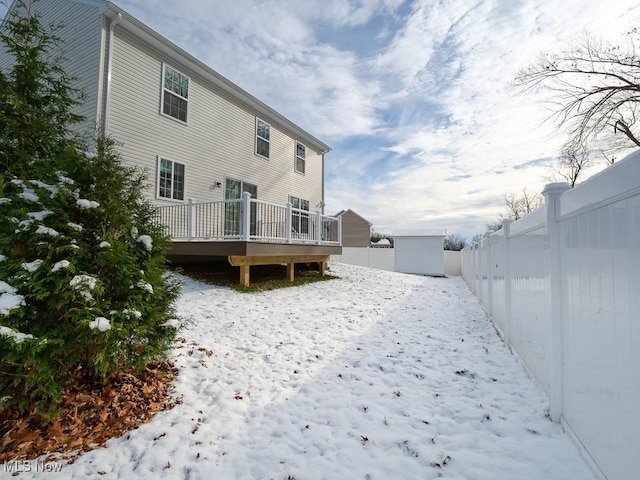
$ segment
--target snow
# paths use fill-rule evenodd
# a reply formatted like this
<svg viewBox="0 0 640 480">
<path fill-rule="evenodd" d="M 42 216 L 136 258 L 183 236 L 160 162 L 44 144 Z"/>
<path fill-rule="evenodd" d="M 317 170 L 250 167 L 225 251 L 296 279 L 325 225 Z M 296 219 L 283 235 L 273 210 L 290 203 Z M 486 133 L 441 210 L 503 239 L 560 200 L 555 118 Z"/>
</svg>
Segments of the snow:
<svg viewBox="0 0 640 480">
<path fill-rule="evenodd" d="M 18 194 L 18 196 L 29 201 L 34 202 L 39 202 L 39 198 L 37 194 L 32 190 L 27 188 L 24 188 L 22 193 Z"/>
<path fill-rule="evenodd" d="M 76 202 L 79 207 L 83 209 L 92 209 L 97 208 L 101 205 L 97 202 L 85 199 L 78 199 Z"/>
<path fill-rule="evenodd" d="M 74 230 L 78 231 L 79 232 L 83 230 L 83 226 L 72 222 L 68 222 L 67 225 L 68 226 Z"/>
<path fill-rule="evenodd" d="M 111 327 L 110 323 L 108 319 L 104 317 L 96 317 L 95 320 L 94 320 L 89 323 L 89 328 L 92 329 L 98 329 L 99 331 L 104 332 L 111 329 Z"/>
<path fill-rule="evenodd" d="M 43 226 L 44 225 L 39 225 L 35 233 L 38 234 L 46 235 L 51 236 L 57 236 L 60 234 L 55 229 Z"/>
<path fill-rule="evenodd" d="M 149 293 L 153 293 L 153 286 L 147 282 L 140 280 L 136 285 L 137 287 L 142 289 L 148 292 Z"/>
<path fill-rule="evenodd" d="M 12 310 L 18 308 L 24 304 L 24 296 L 17 294 L 16 289 L 5 282 L 0 280 L 0 315 L 6 315 Z"/>
<path fill-rule="evenodd" d="M 99 248 L 103 249 L 106 248 L 110 248 L 111 246 L 111 244 L 110 243 L 106 241 L 102 241 L 99 245 Z"/>
<path fill-rule="evenodd" d="M 0 198 L 0 205 L 11 203 L 11 199 L 10 198 L 2 197 L 4 198 Z"/>
<path fill-rule="evenodd" d="M 35 272 L 40 267 L 44 260 L 38 259 L 28 263 L 22 263 L 22 265 L 21 265 L 23 269 L 30 273 Z"/>
<path fill-rule="evenodd" d="M 0 262 L 3 262 L 7 260 L 7 257 L 4 255 L 0 254 Z"/>
<path fill-rule="evenodd" d="M 41 221 L 48 216 L 52 215 L 54 212 L 47 210 L 42 210 L 44 211 L 32 212 L 27 213 L 27 217 L 28 216 L 36 220 Z"/>
<path fill-rule="evenodd" d="M 91 276 L 87 275 L 75 275 L 70 281 L 70 286 L 74 287 L 79 293 L 82 296 L 88 300 L 93 300 L 93 297 L 90 292 L 96 287 L 97 279 Z"/>
<path fill-rule="evenodd" d="M 34 338 L 32 334 L 25 334 L 21 332 L 18 332 L 14 330 L 4 326 L 0 326 L 0 335 L 8 336 L 13 339 L 15 343 L 22 343 L 25 339 L 29 339 Z"/>
<path fill-rule="evenodd" d="M 170 354 L 180 370 L 174 389 L 182 403 L 128 434 L 63 466 L 64 479 L 133 479 L 137 478 L 184 479 L 356 479 L 542 479 L 598 479 L 561 427 L 547 419 L 545 398 L 496 335 L 482 308 L 461 279 L 414 276 L 331 263 L 330 269 L 340 279 L 262 293 L 247 294 L 186 279 L 176 310 L 184 319 L 184 339 Z M 23 473 L 19 478 L 32 478 L 35 474 Z M 0 469 L 0 479 L 11 476 Z"/>
<path fill-rule="evenodd" d="M 51 270 L 54 273 L 62 269 L 66 269 L 70 266 L 70 262 L 67 260 L 63 260 L 56 262 L 53 266 Z"/>
<path fill-rule="evenodd" d="M 145 246 L 148 251 L 151 251 L 153 247 L 153 243 L 152 238 L 148 235 L 142 235 L 137 238 L 137 242 L 141 243 Z"/>
</svg>

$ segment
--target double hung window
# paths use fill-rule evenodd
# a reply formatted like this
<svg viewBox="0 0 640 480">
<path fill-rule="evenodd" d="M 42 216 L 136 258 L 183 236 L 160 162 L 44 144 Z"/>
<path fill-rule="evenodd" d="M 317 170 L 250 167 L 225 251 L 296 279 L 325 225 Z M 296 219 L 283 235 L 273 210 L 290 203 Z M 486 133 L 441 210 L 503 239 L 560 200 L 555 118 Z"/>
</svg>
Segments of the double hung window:
<svg viewBox="0 0 640 480">
<path fill-rule="evenodd" d="M 189 78 L 165 64 L 163 68 L 163 86 L 162 109 L 162 113 L 177 119 L 183 122 L 187 123 L 187 116 L 189 92 Z"/>
<path fill-rule="evenodd" d="M 256 121 L 256 154 L 265 158 L 269 158 L 270 152 L 270 125 L 267 123 L 257 118 Z"/>
<path fill-rule="evenodd" d="M 295 172 L 304 174 L 306 166 L 306 146 L 300 142 L 296 142 Z"/>
</svg>

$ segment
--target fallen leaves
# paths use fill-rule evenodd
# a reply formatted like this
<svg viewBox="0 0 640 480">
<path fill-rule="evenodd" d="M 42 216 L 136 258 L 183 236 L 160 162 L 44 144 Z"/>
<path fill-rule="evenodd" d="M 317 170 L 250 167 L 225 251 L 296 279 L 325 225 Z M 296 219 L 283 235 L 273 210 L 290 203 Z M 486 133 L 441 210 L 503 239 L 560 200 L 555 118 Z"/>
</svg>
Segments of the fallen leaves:
<svg viewBox="0 0 640 480">
<path fill-rule="evenodd" d="M 35 405 L 23 416 L 14 408 L 0 409 L 0 463 L 16 459 L 33 459 L 45 454 L 60 453 L 66 459 L 72 459 L 80 453 L 104 445 L 108 439 L 120 436 L 150 421 L 157 412 L 170 409 L 180 401 L 169 396 L 169 388 L 177 373 L 177 369 L 168 361 L 150 363 L 139 376 L 129 372 L 119 372 L 103 383 L 87 373 L 86 369 L 78 369 L 74 380 L 65 390 L 61 416 L 49 421 L 37 413 Z"/>
</svg>

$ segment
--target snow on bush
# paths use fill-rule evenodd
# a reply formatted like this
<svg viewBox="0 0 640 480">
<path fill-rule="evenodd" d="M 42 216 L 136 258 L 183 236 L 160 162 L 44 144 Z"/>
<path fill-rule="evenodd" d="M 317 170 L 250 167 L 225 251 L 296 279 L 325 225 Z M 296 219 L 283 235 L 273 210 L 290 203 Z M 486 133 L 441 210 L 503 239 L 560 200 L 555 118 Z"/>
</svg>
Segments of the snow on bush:
<svg viewBox="0 0 640 480">
<path fill-rule="evenodd" d="M 148 251 L 151 251 L 153 247 L 153 243 L 152 238 L 148 235 L 142 235 L 137 238 L 137 242 L 141 243 L 145 246 Z"/>
<path fill-rule="evenodd" d="M 104 332 L 111 329 L 111 325 L 108 319 L 104 317 L 97 317 L 97 318 L 89 323 L 89 328 L 92 329 L 97 329 L 102 332 Z"/>
<path fill-rule="evenodd" d="M 80 198 L 76 202 L 79 207 L 85 209 L 94 209 L 99 207 L 101 205 L 98 202 Z"/>
<path fill-rule="evenodd" d="M 30 339 L 34 338 L 33 335 L 15 331 L 9 328 L 4 326 L 0 326 L 0 335 L 6 336 L 13 339 L 14 342 L 18 344 L 22 342 L 26 339 Z"/>
</svg>

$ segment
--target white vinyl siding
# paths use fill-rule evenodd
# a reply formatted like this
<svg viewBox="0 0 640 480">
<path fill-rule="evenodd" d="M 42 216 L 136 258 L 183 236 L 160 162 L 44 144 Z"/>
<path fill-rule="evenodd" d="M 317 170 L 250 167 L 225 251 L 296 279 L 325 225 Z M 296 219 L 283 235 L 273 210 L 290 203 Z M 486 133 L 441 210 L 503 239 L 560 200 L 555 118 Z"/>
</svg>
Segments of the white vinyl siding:
<svg viewBox="0 0 640 480">
<path fill-rule="evenodd" d="M 162 157 L 158 157 L 158 165 L 157 194 L 158 198 L 184 201 L 185 181 L 185 165 Z"/>
<path fill-rule="evenodd" d="M 297 135 L 292 134 L 272 119 L 262 118 L 269 126 L 269 163 L 255 154 L 257 112 L 206 82 L 196 73 L 171 59 L 171 66 L 189 77 L 189 101 L 188 125 L 175 121 L 170 121 L 158 114 L 159 84 L 163 63 L 169 61 L 162 53 L 147 46 L 127 31 L 118 27 L 116 31 L 111 99 L 110 130 L 124 158 L 147 171 L 148 195 L 157 205 L 173 202 L 156 197 L 157 153 L 161 153 L 164 158 L 176 160 L 185 165 L 188 181 L 185 187 L 184 199 L 193 198 L 198 202 L 224 200 L 224 189 L 214 187 L 218 181 L 224 183 L 225 178 L 236 178 L 258 186 L 261 200 L 285 204 L 291 194 L 308 199 L 312 208 L 322 201 L 322 154 L 306 146 L 306 175 L 299 175 L 291 165 Z"/>
<path fill-rule="evenodd" d="M 46 26 L 53 24 L 62 26 L 55 33 L 62 41 L 62 52 L 65 60 L 62 66 L 66 73 L 76 78 L 74 86 L 86 96 L 79 105 L 74 108 L 74 113 L 81 115 L 84 119 L 81 123 L 71 126 L 74 130 L 83 133 L 93 134 L 96 124 L 100 121 L 98 106 L 98 93 L 101 86 L 100 81 L 102 26 L 102 18 L 98 7 L 75 2 L 55 0 L 41 0 L 32 4 L 35 11 L 40 17 L 41 23 Z M 4 68 L 11 64 L 11 60 L 8 56 L 4 56 L 0 47 L 0 67 Z"/>
<path fill-rule="evenodd" d="M 169 116 L 186 123 L 189 99 L 189 78 L 185 75 L 165 64 L 163 64 L 161 110 L 163 114 Z"/>
</svg>

